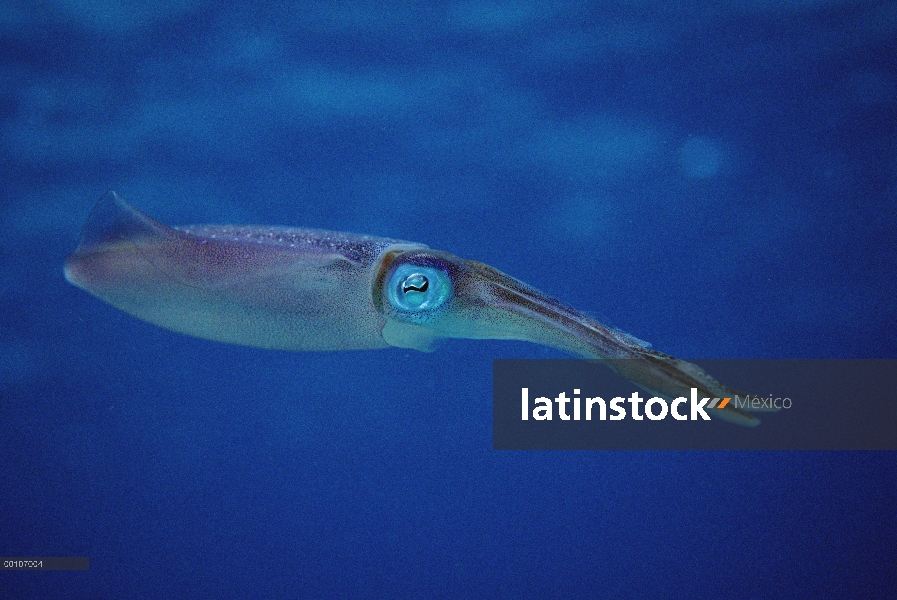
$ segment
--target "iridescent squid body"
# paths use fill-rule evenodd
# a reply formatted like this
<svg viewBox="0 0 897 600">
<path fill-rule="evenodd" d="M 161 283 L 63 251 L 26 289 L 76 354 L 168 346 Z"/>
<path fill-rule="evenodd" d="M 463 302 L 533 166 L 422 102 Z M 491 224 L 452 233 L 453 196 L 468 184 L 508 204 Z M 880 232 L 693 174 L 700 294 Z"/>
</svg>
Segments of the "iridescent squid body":
<svg viewBox="0 0 897 600">
<path fill-rule="evenodd" d="M 79 247 L 65 260 L 65 275 L 68 281 L 128 314 L 174 331 L 206 339 L 261 348 L 305 351 L 378 349 L 396 347 L 428 351 L 441 338 L 524 340 L 557 348 L 578 356 L 600 360 L 650 393 L 669 399 L 687 395 L 696 387 L 700 395 L 719 398 L 745 394 L 721 385 L 696 365 L 655 351 L 634 337 L 605 326 L 561 302 L 483 263 L 462 259 L 415 242 L 320 230 L 262 226 L 199 226 L 169 227 L 148 217 L 110 192 L 96 204 L 84 227 Z M 757 425 L 758 418 L 731 405 L 713 414 L 742 425 Z"/>
</svg>

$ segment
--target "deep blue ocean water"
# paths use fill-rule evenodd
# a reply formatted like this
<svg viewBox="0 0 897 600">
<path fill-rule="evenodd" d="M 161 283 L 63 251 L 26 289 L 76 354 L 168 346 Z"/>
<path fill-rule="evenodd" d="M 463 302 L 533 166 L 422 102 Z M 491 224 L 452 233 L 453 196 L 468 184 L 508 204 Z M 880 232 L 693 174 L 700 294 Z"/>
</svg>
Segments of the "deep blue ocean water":
<svg viewBox="0 0 897 600">
<path fill-rule="evenodd" d="M 66 283 L 61 268 L 93 203 L 110 188 L 163 223 L 254 223 L 310 226 L 410 239 L 494 266 L 674 355 L 693 358 L 897 358 L 897 3 L 820 0 L 709 2 L 428 2 L 210 3 L 200 1 L 132 3 L 4 2 L 0 16 L 0 554 L 7 556 L 90 556 L 89 572 L 0 572 L 1 598 L 389 598 L 393 597 L 500 598 L 896 598 L 897 466 L 893 452 L 498 452 L 492 450 L 491 359 L 564 356 L 559 352 L 519 342 L 449 341 L 432 354 L 396 349 L 370 352 L 290 353 L 230 346 L 181 336 L 136 320 Z"/>
</svg>

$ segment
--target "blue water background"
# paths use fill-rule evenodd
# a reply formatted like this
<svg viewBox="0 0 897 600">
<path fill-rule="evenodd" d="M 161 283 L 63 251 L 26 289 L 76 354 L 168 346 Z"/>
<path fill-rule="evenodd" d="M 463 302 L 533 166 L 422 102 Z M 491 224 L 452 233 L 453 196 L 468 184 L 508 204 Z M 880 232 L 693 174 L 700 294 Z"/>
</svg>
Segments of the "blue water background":
<svg viewBox="0 0 897 600">
<path fill-rule="evenodd" d="M 450 341 L 433 354 L 402 350 L 299 354 L 234 347 L 180 336 L 135 320 L 64 282 L 61 267 L 92 204 L 109 188 L 165 223 L 254 223 L 310 226 L 410 239 L 495 266 L 679 357 L 897 358 L 897 3 L 824 0 L 705 2 L 313 2 L 297 3 L 51 1 L 3 3 L 0 21 L 0 555 L 90 556 L 89 572 L 0 573 L 0 598 L 608 597 L 824 598 L 895 597 L 897 465 L 893 453 L 496 452 L 491 449 L 491 359 L 502 357 L 558 357 L 561 353 L 520 342 Z"/>
</svg>

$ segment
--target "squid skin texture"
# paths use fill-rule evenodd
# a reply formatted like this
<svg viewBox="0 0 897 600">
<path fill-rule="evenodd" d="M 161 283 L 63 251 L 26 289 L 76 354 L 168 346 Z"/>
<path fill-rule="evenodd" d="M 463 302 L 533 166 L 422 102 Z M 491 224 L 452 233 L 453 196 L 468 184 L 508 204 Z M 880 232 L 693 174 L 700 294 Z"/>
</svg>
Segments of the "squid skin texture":
<svg viewBox="0 0 897 600">
<path fill-rule="evenodd" d="M 96 204 L 86 222 L 78 248 L 65 261 L 66 280 L 128 314 L 177 332 L 216 341 L 270 349 L 309 351 L 384 349 L 392 346 L 429 351 L 439 339 L 449 338 L 525 340 L 554 347 L 578 356 L 599 360 L 652 394 L 670 399 L 688 395 L 694 386 L 702 397 L 730 397 L 746 395 L 719 384 L 698 366 L 655 351 L 636 338 L 603 325 L 563 303 L 487 265 L 431 249 L 423 244 L 394 239 L 313 229 L 261 226 L 212 225 L 169 227 L 143 214 L 110 191 Z M 731 406 L 712 413 L 737 424 L 752 426 L 760 422 L 755 416 Z"/>
</svg>

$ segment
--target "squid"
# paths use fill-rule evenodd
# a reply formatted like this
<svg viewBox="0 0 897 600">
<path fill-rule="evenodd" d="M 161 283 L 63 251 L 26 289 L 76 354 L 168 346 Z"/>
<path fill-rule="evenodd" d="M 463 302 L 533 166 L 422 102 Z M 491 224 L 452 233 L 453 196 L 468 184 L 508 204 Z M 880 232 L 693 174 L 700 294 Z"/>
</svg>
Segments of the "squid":
<svg viewBox="0 0 897 600">
<path fill-rule="evenodd" d="M 368 350 L 396 347 L 430 352 L 441 338 L 524 340 L 556 348 L 573 355 L 602 362 L 648 392 L 669 399 L 688 395 L 694 387 L 700 395 L 719 398 L 747 395 L 719 383 L 698 366 L 651 349 L 644 341 L 603 324 L 495 268 L 410 241 L 313 229 L 260 226 L 204 225 L 168 227 L 137 210 L 110 191 L 95 205 L 84 226 L 78 247 L 64 262 L 66 280 L 129 315 L 173 331 L 205 339 L 260 348 L 303 351 Z M 739 425 L 753 426 L 760 423 L 756 416 L 730 404 L 712 414 Z"/>
</svg>

